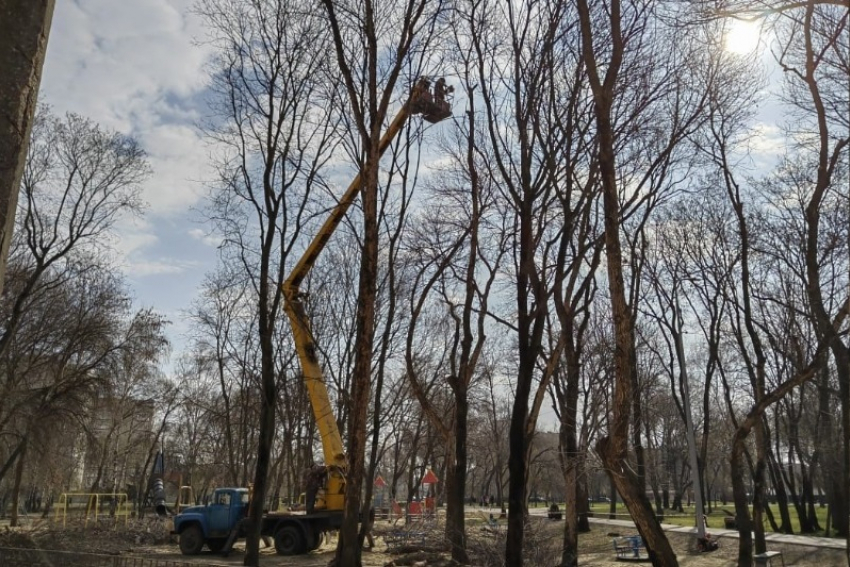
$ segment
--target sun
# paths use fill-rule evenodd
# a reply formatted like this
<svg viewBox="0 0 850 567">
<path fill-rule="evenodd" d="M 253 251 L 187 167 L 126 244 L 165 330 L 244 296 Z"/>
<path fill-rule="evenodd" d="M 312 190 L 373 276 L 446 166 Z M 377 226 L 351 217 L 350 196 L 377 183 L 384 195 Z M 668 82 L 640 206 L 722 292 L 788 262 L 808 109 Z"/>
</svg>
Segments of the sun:
<svg viewBox="0 0 850 567">
<path fill-rule="evenodd" d="M 739 55 L 747 55 L 753 53 L 758 48 L 760 41 L 760 27 L 756 22 L 752 22 L 740 20 L 732 20 L 725 32 L 724 43 L 726 50 Z"/>
</svg>

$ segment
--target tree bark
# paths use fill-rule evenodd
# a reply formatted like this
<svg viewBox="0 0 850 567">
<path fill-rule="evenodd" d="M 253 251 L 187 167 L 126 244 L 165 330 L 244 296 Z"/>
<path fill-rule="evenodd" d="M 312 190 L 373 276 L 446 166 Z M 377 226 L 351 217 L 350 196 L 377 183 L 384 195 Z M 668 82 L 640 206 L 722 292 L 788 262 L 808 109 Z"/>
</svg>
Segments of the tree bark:
<svg viewBox="0 0 850 567">
<path fill-rule="evenodd" d="M 7 457 L 6 461 L 0 469 L 0 480 L 1 482 L 9 469 L 13 466 L 17 459 L 24 450 L 26 445 L 27 439 L 26 437 L 23 437 L 18 444 L 12 453 Z"/>
<path fill-rule="evenodd" d="M 458 392 L 455 399 L 455 419 L 454 462 L 449 466 L 450 472 L 448 476 L 451 480 L 447 485 L 446 534 L 452 549 L 452 559 L 461 564 L 468 564 L 469 560 L 466 550 L 465 523 L 466 473 L 468 458 L 467 453 L 468 419 L 469 408 L 466 387 L 462 385 L 462 392 Z"/>
<path fill-rule="evenodd" d="M 348 429 L 348 442 L 347 446 L 348 468 L 346 475 L 345 503 L 343 524 L 340 530 L 337 554 L 337 564 L 341 567 L 359 567 L 361 563 L 361 548 L 358 535 L 358 521 L 361 510 L 361 494 L 365 473 L 365 455 L 372 372 L 372 358 L 375 328 L 375 304 L 378 276 L 377 172 L 379 160 L 380 121 L 371 132 L 371 145 L 368 157 L 361 173 L 363 181 L 361 193 L 364 221 L 363 245 L 360 269 L 359 290 L 356 320 L 357 334 L 351 391 L 351 402 Z"/>
<path fill-rule="evenodd" d="M 625 49 L 621 32 L 620 1 L 612 0 L 608 12 L 611 36 L 610 60 L 606 60 L 604 82 L 600 77 L 593 45 L 593 32 L 587 0 L 579 0 L 578 7 L 581 25 L 583 57 L 586 65 L 594 101 L 599 146 L 598 157 L 603 196 L 604 218 L 604 238 L 607 261 L 608 282 L 613 314 L 615 338 L 614 362 L 615 374 L 615 386 L 612 417 L 609 436 L 602 439 L 597 446 L 607 471 L 629 510 L 639 532 L 646 543 L 648 553 L 654 566 L 678 566 L 677 558 L 652 510 L 639 476 L 633 473 L 627 460 L 630 414 L 633 394 L 632 367 L 635 359 L 632 318 L 626 299 L 620 238 L 620 208 L 618 196 L 614 130 L 612 122 L 612 111 L 617 84 L 617 80 Z"/>
<path fill-rule="evenodd" d="M 26 453 L 26 441 L 22 441 L 21 451 L 18 455 L 15 473 L 12 498 L 12 509 L 10 519 L 10 526 L 14 527 L 18 526 L 18 514 L 19 510 L 21 485 Z"/>
<path fill-rule="evenodd" d="M 563 538 L 563 547 L 561 557 L 561 567 L 577 567 L 578 561 L 579 509 L 578 500 L 580 491 L 578 486 L 579 482 L 580 459 L 584 457 L 579 455 L 576 428 L 577 399 L 578 395 L 578 375 L 569 377 L 565 395 L 565 402 L 561 409 L 560 442 L 562 449 L 562 466 L 566 491 L 565 502 L 566 517 Z M 586 513 L 582 516 L 586 523 Z"/>
<path fill-rule="evenodd" d="M 261 324 L 261 355 L 264 360 L 261 367 L 262 374 L 259 436 L 251 504 L 249 508 L 248 523 L 246 530 L 246 552 L 243 565 L 255 567 L 259 565 L 259 545 L 261 537 L 260 533 L 265 497 L 268 486 L 269 466 L 271 459 L 271 450 L 274 437 L 275 411 L 277 399 L 277 391 L 272 353 L 272 331 L 263 325 L 263 321 L 267 316 L 262 308 L 266 303 L 261 299 Z M 266 295 L 261 293 L 262 298 Z"/>
<path fill-rule="evenodd" d="M 55 0 L 0 0 L 0 67 L 3 71 L 3 79 L 0 83 L 0 292 L 2 292 L 8 253 L 14 227 L 19 187 L 27 153 L 31 129 L 37 104 L 37 97 L 53 13 Z"/>
</svg>

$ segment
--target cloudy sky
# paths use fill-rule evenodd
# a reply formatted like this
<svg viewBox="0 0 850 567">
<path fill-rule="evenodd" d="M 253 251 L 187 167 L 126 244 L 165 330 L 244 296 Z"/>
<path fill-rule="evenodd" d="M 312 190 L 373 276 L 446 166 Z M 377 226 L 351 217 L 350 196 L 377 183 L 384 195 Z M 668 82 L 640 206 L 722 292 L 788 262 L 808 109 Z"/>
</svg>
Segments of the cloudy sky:
<svg viewBox="0 0 850 567">
<path fill-rule="evenodd" d="M 204 94 L 206 81 L 204 62 L 210 53 L 196 42 L 204 36 L 198 18 L 189 13 L 193 0 L 59 0 L 56 5 L 39 101 L 48 103 L 58 115 L 74 111 L 107 127 L 136 137 L 148 154 L 154 172 L 144 186 L 143 198 L 148 204 L 147 214 L 139 221 L 122 224 L 119 244 L 124 270 L 138 307 L 153 307 L 172 321 L 170 336 L 179 348 L 186 327 L 180 312 L 189 306 L 205 273 L 215 266 L 215 249 L 205 237 L 205 229 L 196 210 L 203 190 L 203 180 L 210 178 L 205 146 L 195 126 L 205 114 Z"/>
<path fill-rule="evenodd" d="M 61 0 L 57 2 L 42 82 L 41 101 L 50 104 L 56 113 L 74 112 L 138 139 L 147 152 L 154 173 L 144 186 L 144 198 L 148 205 L 147 215 L 139 221 L 123 223 L 119 246 L 126 277 L 136 299 L 136 307 L 153 307 L 172 321 L 169 334 L 178 352 L 188 327 L 180 311 L 189 307 L 205 274 L 215 267 L 215 246 L 197 212 L 203 190 L 203 181 L 211 178 L 205 145 L 196 126 L 205 117 L 206 62 L 211 53 L 198 43 L 205 36 L 199 18 L 190 13 L 194 0 Z M 776 151 L 770 144 L 778 137 L 774 120 L 763 121 L 759 152 L 775 159 Z M 772 105 L 765 105 L 762 111 L 773 115 Z"/>
</svg>

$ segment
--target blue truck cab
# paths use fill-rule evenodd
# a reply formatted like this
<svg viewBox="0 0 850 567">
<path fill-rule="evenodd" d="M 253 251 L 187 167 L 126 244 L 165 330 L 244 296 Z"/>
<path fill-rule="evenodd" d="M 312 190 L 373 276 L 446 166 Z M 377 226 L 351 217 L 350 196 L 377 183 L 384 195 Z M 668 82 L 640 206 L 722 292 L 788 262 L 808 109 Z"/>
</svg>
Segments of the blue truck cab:
<svg viewBox="0 0 850 567">
<path fill-rule="evenodd" d="M 240 521 L 246 517 L 250 496 L 247 488 L 218 488 L 214 492 L 210 501 L 207 505 L 194 506 L 183 509 L 181 513 L 174 517 L 174 532 L 179 534 L 179 545 L 183 555 L 195 555 L 200 553 L 205 543 L 211 551 L 217 553 L 223 550 L 233 530 L 241 527 Z"/>
</svg>

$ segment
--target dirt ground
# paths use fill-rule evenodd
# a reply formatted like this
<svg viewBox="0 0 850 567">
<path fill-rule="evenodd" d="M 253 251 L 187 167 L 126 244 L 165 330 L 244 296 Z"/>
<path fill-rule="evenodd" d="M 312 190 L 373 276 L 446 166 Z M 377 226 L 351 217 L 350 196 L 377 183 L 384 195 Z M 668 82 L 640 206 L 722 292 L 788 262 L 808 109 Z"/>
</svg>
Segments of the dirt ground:
<svg viewBox="0 0 850 567">
<path fill-rule="evenodd" d="M 0 528 L 0 547 L 28 548 L 125 555 L 206 565 L 241 565 L 244 557 L 244 547 L 240 543 L 227 559 L 207 551 L 196 557 L 181 556 L 175 540 L 168 533 L 171 525 L 152 519 L 145 521 L 133 521 L 126 526 L 69 526 L 65 528 L 44 522 L 18 529 Z M 378 522 L 375 527 L 376 548 L 363 553 L 364 565 L 374 567 L 409 565 L 426 560 L 420 565 L 439 565 L 441 544 L 441 529 L 437 526 L 430 529 L 418 528 L 416 540 L 402 546 L 398 544 L 389 550 L 384 536 L 400 528 Z M 689 551 L 692 545 L 691 535 L 667 532 L 682 567 L 715 567 L 736 565 L 738 540 L 730 537 L 720 537 L 720 550 L 706 554 Z M 554 565 L 558 563 L 563 523 L 533 520 L 527 539 L 529 553 L 527 565 Z M 580 565 L 596 567 L 623 566 L 616 559 L 612 544 L 612 534 L 619 530 L 595 525 L 593 531 L 580 537 Z M 500 530 L 487 530 L 473 525 L 468 531 L 472 564 L 481 567 L 501 566 L 505 534 Z M 772 545 L 771 549 L 782 551 L 786 566 L 833 566 L 846 565 L 843 550 L 788 545 L 780 546 Z M 262 564 L 266 566 L 288 565 L 324 567 L 331 560 L 336 543 L 335 538 L 330 538 L 316 551 L 305 556 L 285 557 L 276 555 L 273 549 L 262 549 Z"/>
</svg>

